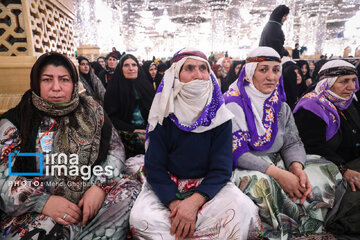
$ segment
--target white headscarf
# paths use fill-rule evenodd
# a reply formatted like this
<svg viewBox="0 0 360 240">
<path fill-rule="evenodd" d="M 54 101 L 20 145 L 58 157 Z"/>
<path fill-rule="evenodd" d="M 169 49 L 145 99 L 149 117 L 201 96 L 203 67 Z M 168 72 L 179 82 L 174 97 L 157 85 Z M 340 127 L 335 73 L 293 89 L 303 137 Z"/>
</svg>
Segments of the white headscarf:
<svg viewBox="0 0 360 240">
<path fill-rule="evenodd" d="M 189 131 L 199 133 L 212 129 L 231 119 L 234 115 L 225 107 L 224 100 L 214 74 L 207 60 L 200 56 L 192 55 L 192 53 L 198 53 L 205 54 L 193 49 L 183 49 L 173 57 L 185 54 L 183 58 L 173 63 L 169 69 L 165 73 L 151 107 L 148 120 L 148 132 L 153 131 L 158 123 L 162 125 L 163 119 L 172 114 L 177 118 L 178 123 L 174 122 L 179 128 L 185 131 Z M 181 82 L 179 77 L 180 71 L 185 61 L 189 58 L 200 61 L 205 62 L 208 66 L 210 72 L 210 76 L 208 80 L 196 80 L 186 83 Z M 210 122 L 206 123 L 198 121 L 205 113 Z M 216 102 L 216 110 L 214 104 Z"/>
<path fill-rule="evenodd" d="M 249 85 L 244 87 L 247 94 L 251 101 L 254 116 L 257 129 L 259 135 L 265 135 L 265 129 L 262 123 L 263 116 L 264 112 L 264 103 L 267 98 L 272 94 L 265 94 L 260 91 L 254 86 L 253 81 L 253 76 L 255 72 L 258 62 L 251 62 L 245 64 L 245 72 L 247 77 L 250 81 Z M 268 56 L 272 57 L 276 57 L 280 58 L 280 55 L 273 49 L 269 47 L 260 46 L 249 53 L 248 57 Z M 243 128 L 247 128 L 245 120 L 244 123 L 240 124 Z M 236 81 L 231 85 L 236 85 Z M 281 68 L 280 71 L 281 73 Z"/>
<path fill-rule="evenodd" d="M 280 76 L 279 82 L 273 92 L 269 94 L 265 94 L 258 90 L 253 83 L 253 77 L 257 66 L 259 62 L 268 61 L 275 61 L 280 63 L 280 56 L 275 50 L 269 47 L 258 47 L 249 53 L 244 69 L 240 73 L 238 80 L 229 87 L 229 91 L 224 94 L 226 102 L 236 116 L 233 120 L 233 158 L 234 166 L 237 166 L 238 159 L 244 152 L 251 151 L 265 151 L 271 147 L 276 137 L 278 130 L 278 124 L 277 117 L 281 108 L 282 102 L 286 101 L 286 98 L 282 82 L 282 77 Z"/>
<path fill-rule="evenodd" d="M 344 101 L 349 100 L 342 97 L 331 91 L 331 87 L 333 86 L 336 81 L 340 76 L 336 76 L 334 77 L 327 77 L 318 82 L 315 88 L 315 92 L 319 94 L 322 90 L 321 87 L 326 81 L 327 87 L 330 88 L 324 91 L 328 92 L 331 95 L 336 98 Z M 354 65 L 351 64 L 343 60 L 331 60 L 323 65 L 319 72 L 319 74 L 323 71 L 324 71 L 331 68 L 342 67 L 348 67 L 353 68 L 355 69 Z M 351 98 L 356 97 L 354 94 Z"/>
</svg>

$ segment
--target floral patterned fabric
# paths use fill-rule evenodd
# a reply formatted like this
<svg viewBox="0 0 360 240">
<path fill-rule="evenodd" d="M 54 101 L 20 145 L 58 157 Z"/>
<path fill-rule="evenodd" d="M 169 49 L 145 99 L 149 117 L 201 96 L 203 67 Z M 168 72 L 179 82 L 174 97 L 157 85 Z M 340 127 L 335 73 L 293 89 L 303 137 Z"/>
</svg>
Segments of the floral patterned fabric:
<svg viewBox="0 0 360 240">
<path fill-rule="evenodd" d="M 308 198 L 303 205 L 300 205 L 298 200 L 294 203 L 286 194 L 276 180 L 267 175 L 257 171 L 241 170 L 237 169 L 233 171 L 232 181 L 248 196 L 252 199 L 259 208 L 259 214 L 263 224 L 264 230 L 264 236 L 270 239 L 286 239 L 294 235 L 313 233 L 321 233 L 324 220 L 328 210 L 334 206 L 335 188 L 342 181 L 342 177 L 336 165 L 316 155 L 307 155 L 307 159 L 304 169 L 308 176 L 312 185 L 312 199 Z M 285 169 L 284 163 L 280 158 L 273 162 L 268 156 L 260 156 L 265 162 L 269 162 L 280 168 Z"/>
<path fill-rule="evenodd" d="M 205 203 L 199 211 L 197 217 L 194 235 L 186 240 L 195 239 L 201 239 L 205 240 L 214 239 L 240 240 L 253 239 L 262 239 L 263 234 L 260 220 L 258 216 L 258 210 L 254 203 L 233 185 L 235 184 L 229 183 L 223 187 L 213 199 Z M 131 212 L 130 219 L 130 226 L 134 239 L 164 239 L 168 240 L 175 239 L 175 235 L 171 236 L 170 231 L 171 224 L 169 219 L 170 211 L 167 207 L 162 204 L 151 188 L 146 182 Z M 177 179 L 176 181 L 181 189 L 178 191 L 192 190 L 195 185 L 200 183 L 201 179 L 185 180 L 181 180 Z"/>
<path fill-rule="evenodd" d="M 47 216 L 41 214 L 43 208 L 46 202 L 51 195 L 58 195 L 62 196 L 60 192 L 56 191 L 57 188 L 51 186 L 51 176 L 36 177 L 27 179 L 19 176 L 8 176 L 8 154 L 19 149 L 19 144 L 21 140 L 18 134 L 18 130 L 6 119 L 0 120 L 0 150 L 1 154 L 0 171 L 0 192 L 2 201 L 1 210 L 0 230 L 3 239 L 20 239 L 24 237 L 26 239 L 50 239 L 56 235 L 59 239 L 124 239 L 128 231 L 128 219 L 131 208 L 141 188 L 140 182 L 130 177 L 123 176 L 122 172 L 125 164 L 123 160 L 125 155 L 123 146 L 120 139 L 113 129 L 110 144 L 110 148 L 106 160 L 102 163 L 102 167 L 111 166 L 115 169 L 111 177 L 100 176 L 94 176 L 88 181 L 101 185 L 107 193 L 105 200 L 97 215 L 83 228 L 80 223 L 75 225 L 64 226 L 57 224 L 54 220 Z M 40 152 L 41 147 L 37 140 L 36 151 Z"/>
</svg>

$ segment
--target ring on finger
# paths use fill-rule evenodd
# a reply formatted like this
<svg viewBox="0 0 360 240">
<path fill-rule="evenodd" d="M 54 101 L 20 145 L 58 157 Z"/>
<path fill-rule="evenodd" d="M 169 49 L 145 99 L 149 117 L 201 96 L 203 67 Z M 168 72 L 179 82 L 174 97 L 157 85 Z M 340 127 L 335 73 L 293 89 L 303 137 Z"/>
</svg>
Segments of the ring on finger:
<svg viewBox="0 0 360 240">
<path fill-rule="evenodd" d="M 65 219 L 68 215 L 66 212 L 62 218 L 64 221 Z"/>
</svg>

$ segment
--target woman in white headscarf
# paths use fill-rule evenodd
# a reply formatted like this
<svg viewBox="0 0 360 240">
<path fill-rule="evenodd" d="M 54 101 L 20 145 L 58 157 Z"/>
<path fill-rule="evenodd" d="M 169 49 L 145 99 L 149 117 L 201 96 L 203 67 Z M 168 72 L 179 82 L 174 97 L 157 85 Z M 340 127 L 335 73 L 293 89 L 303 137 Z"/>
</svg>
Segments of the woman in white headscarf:
<svg viewBox="0 0 360 240">
<path fill-rule="evenodd" d="M 225 94 L 225 100 L 227 108 L 236 116 L 233 120 L 233 164 L 234 170 L 232 179 L 239 188 L 251 198 L 260 209 L 259 214 L 263 222 L 265 237 L 272 239 L 286 239 L 293 235 L 321 232 L 324 219 L 328 208 L 333 206 L 336 179 L 340 179 L 336 166 L 329 162 L 323 161 L 317 156 L 307 156 L 297 130 L 289 105 L 287 104 L 281 74 L 280 56 L 274 49 L 267 47 L 259 47 L 250 52 L 245 65 L 237 81 L 233 83 Z"/>
<path fill-rule="evenodd" d="M 136 239 L 182 239 L 186 238 L 207 239 L 256 239 L 261 231 L 259 219 L 257 214 L 258 210 L 254 203 L 240 191 L 229 181 L 231 176 L 231 119 L 233 115 L 227 110 L 219 87 L 205 55 L 201 52 L 189 49 L 183 49 L 175 54 L 172 61 L 172 66 L 166 71 L 151 108 L 148 121 L 148 136 L 146 145 L 145 166 L 147 181 L 131 212 L 130 222 L 132 231 Z"/>
<path fill-rule="evenodd" d="M 355 93 L 359 88 L 356 69 L 353 65 L 343 60 L 333 60 L 324 64 L 319 73 L 320 81 L 316 86 L 315 90 L 303 96 L 294 109 L 296 123 L 307 152 L 313 154 L 317 154 L 331 161 L 337 165 L 341 172 L 345 181 L 337 189 L 337 203 L 335 207 L 328 216 L 329 218 L 326 225 L 326 229 L 337 234 L 342 234 L 353 235 L 353 239 L 358 239 L 360 232 L 360 121 L 360 105 L 355 98 Z"/>
</svg>

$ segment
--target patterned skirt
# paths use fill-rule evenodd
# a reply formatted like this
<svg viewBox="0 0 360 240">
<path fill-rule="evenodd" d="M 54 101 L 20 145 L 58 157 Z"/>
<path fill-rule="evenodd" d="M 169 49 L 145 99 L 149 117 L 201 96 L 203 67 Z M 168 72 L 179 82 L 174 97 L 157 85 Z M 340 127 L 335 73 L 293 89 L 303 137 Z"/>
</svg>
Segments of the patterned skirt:
<svg viewBox="0 0 360 240">
<path fill-rule="evenodd" d="M 126 159 L 133 157 L 139 154 L 144 154 L 145 152 L 145 134 L 143 133 L 136 133 L 128 131 L 123 131 L 119 130 L 117 131 L 125 147 Z"/>
<path fill-rule="evenodd" d="M 260 220 L 258 216 L 258 209 L 253 202 L 240 191 L 236 187 L 233 183 L 229 182 L 219 191 L 213 199 L 205 203 L 198 212 L 195 230 L 193 237 L 185 239 L 215 239 L 220 240 L 224 239 L 231 240 L 262 239 L 262 229 Z M 148 183 L 145 183 L 144 187 L 135 203 L 130 215 L 130 226 L 134 239 L 164 239 L 168 240 L 175 239 L 175 235 L 170 235 L 171 222 L 169 218 L 170 210 L 165 206 L 161 202 L 153 191 Z M 181 180 L 178 184 L 178 188 L 196 185 L 194 180 Z"/>
<path fill-rule="evenodd" d="M 128 221 L 131 208 L 140 190 L 140 185 L 138 181 L 128 178 L 122 178 L 110 191 L 107 195 L 103 204 L 97 215 L 83 228 L 81 222 L 75 225 L 64 226 L 56 223 L 53 219 L 44 215 L 36 213 L 27 213 L 17 217 L 6 216 L 2 213 L 0 222 L 1 232 L 1 239 L 30 239 L 34 240 L 64 239 L 125 239 L 129 229 Z"/>
<path fill-rule="evenodd" d="M 336 165 L 316 155 L 307 155 L 307 159 L 304 171 L 306 172 L 312 186 L 312 199 L 308 198 L 302 206 L 298 200 L 294 203 L 285 193 L 278 182 L 270 176 L 257 171 L 241 170 L 237 169 L 233 171 L 232 181 L 258 206 L 260 218 L 261 218 L 264 230 L 264 236 L 270 239 L 287 239 L 292 236 L 296 236 L 305 234 L 322 232 L 323 223 L 328 210 L 333 207 L 335 198 L 335 187 L 341 183 L 342 177 Z M 274 165 L 285 170 L 284 162 L 281 160 Z M 274 164 L 268 156 L 261 156 L 263 160 Z"/>
</svg>

